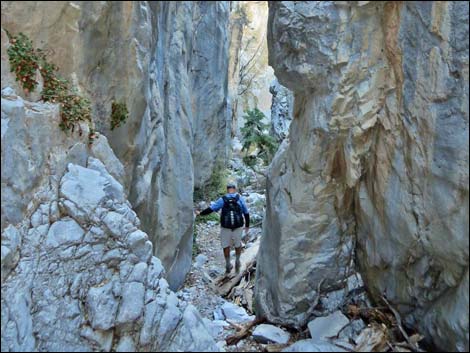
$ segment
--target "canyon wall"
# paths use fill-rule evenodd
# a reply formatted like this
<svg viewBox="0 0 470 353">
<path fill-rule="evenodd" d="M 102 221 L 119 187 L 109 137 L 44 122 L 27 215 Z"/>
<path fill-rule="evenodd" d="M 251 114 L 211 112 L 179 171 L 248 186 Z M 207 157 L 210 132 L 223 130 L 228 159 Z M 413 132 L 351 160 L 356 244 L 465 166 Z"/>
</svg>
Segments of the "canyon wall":
<svg viewBox="0 0 470 353">
<path fill-rule="evenodd" d="M 245 111 L 257 108 L 265 114 L 267 122 L 270 120 L 270 110 L 272 97 L 269 88 L 275 77 L 272 69 L 268 64 L 267 31 L 268 9 L 268 5 L 266 1 L 240 1 L 236 3 L 237 8 L 234 14 L 241 25 L 241 35 L 239 46 L 236 51 L 237 59 L 237 80 L 236 97 L 234 100 L 233 122 L 232 120 L 234 134 L 240 135 L 240 128 L 244 126 L 244 119 Z"/>
<path fill-rule="evenodd" d="M 270 91 L 272 95 L 271 112 L 270 116 L 271 120 L 271 127 L 270 134 L 280 143 L 288 134 L 289 127 L 293 117 L 293 108 L 294 98 L 292 92 L 288 89 L 280 84 L 276 79 L 270 84 Z"/>
<path fill-rule="evenodd" d="M 271 164 L 268 181 L 266 217 L 257 270 L 256 302 L 258 313 L 273 321 L 302 327 L 308 320 L 317 291 L 325 292 L 341 287 L 352 269 L 359 269 L 371 297 L 379 302 L 383 294 L 401 314 L 405 325 L 424 334 L 428 344 L 442 349 L 468 351 L 469 261 L 469 178 L 468 35 L 469 5 L 465 2 L 331 2 L 286 2 L 270 2 L 268 28 L 269 62 L 281 84 L 292 90 L 295 96 L 294 115 L 289 134 Z"/>
<path fill-rule="evenodd" d="M 22 32 L 32 39 L 34 46 L 45 49 L 51 62 L 58 64 L 60 73 L 73 82 L 75 87 L 91 100 L 95 129 L 108 137 L 109 143 L 124 167 L 125 192 L 142 221 L 142 226 L 154 244 L 155 254 L 160 257 L 167 270 L 167 275 L 172 288 L 180 287 L 191 261 L 193 215 L 192 210 L 193 187 L 199 187 L 208 181 L 215 167 L 226 162 L 230 138 L 230 116 L 227 104 L 230 2 L 6 2 L 2 3 L 2 87 L 11 86 L 19 94 L 35 102 L 37 95 L 24 93 L 9 73 L 6 30 L 15 35 Z M 111 105 L 113 101 L 125 102 L 129 111 L 129 117 L 123 126 L 110 130 Z M 24 206 L 31 197 L 29 193 L 6 196 L 2 193 L 2 230 L 4 213 L 10 213 L 11 197 Z M 15 222 L 21 219 L 22 213 L 15 213 Z"/>
<path fill-rule="evenodd" d="M 59 128 L 60 117 L 58 104 L 25 101 L 9 87 L 2 90 L 2 133 L 1 137 L 2 209 L 6 225 L 2 232 L 1 261 L 1 351 L 219 351 L 196 308 L 180 299 L 170 290 L 161 261 L 152 255 L 153 247 L 146 233 L 140 229 L 140 221 L 126 197 L 123 185 L 124 168 L 112 151 L 105 137 L 99 133 L 91 145 L 88 140 L 87 123 L 68 136 Z"/>
</svg>

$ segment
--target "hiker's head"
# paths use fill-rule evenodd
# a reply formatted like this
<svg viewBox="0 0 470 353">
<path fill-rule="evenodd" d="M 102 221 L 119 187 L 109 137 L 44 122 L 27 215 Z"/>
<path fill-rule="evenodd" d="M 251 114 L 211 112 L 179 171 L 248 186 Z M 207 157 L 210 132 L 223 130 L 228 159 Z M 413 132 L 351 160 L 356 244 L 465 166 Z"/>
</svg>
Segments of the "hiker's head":
<svg viewBox="0 0 470 353">
<path fill-rule="evenodd" d="M 227 192 L 230 193 L 235 193 L 236 191 L 236 185 L 234 183 L 231 183 L 227 184 Z"/>
</svg>

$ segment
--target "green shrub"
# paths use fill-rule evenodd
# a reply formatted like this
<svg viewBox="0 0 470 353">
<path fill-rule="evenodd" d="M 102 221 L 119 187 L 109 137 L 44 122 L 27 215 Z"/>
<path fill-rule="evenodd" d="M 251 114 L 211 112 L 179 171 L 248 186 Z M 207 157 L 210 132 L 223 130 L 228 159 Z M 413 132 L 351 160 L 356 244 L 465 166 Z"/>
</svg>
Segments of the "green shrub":
<svg viewBox="0 0 470 353">
<path fill-rule="evenodd" d="M 244 163 L 249 166 L 254 166 L 257 159 L 249 155 L 249 152 L 257 148 L 259 151 L 256 157 L 261 158 L 265 164 L 269 164 L 271 161 L 278 147 L 278 144 L 275 139 L 266 132 L 269 126 L 261 121 L 266 117 L 258 108 L 246 112 L 244 116 L 245 122 L 244 126 L 241 130 L 243 142 L 242 151 L 246 152 L 243 158 Z"/>
<path fill-rule="evenodd" d="M 58 68 L 55 64 L 47 62 L 46 56 L 44 50 L 38 49 L 39 56 L 40 64 L 39 69 L 43 78 L 44 82 L 43 89 L 41 93 L 41 96 L 44 101 L 54 103 L 61 102 L 67 94 L 69 84 L 68 80 L 63 78 L 58 75 Z"/>
<path fill-rule="evenodd" d="M 81 96 L 74 94 L 68 94 L 60 97 L 61 107 L 61 122 L 59 126 L 64 130 L 72 130 L 77 123 L 81 121 L 87 121 L 91 124 L 91 104 L 89 100 Z"/>
<path fill-rule="evenodd" d="M 125 123 L 128 117 L 128 110 L 126 104 L 123 102 L 117 102 L 113 101 L 112 103 L 111 120 L 111 130 L 113 130 L 118 127 Z"/>
<path fill-rule="evenodd" d="M 38 83 L 35 79 L 36 71 L 39 67 L 38 63 L 39 59 L 30 39 L 22 33 L 19 33 L 18 36 L 13 36 L 8 32 L 6 32 L 9 38 L 10 46 L 7 51 L 9 57 L 10 71 L 15 73 L 16 77 L 16 81 L 19 81 L 24 90 L 31 92 L 34 91 Z"/>
<path fill-rule="evenodd" d="M 31 92 L 35 89 L 38 83 L 35 79 L 36 70 L 39 69 L 44 82 L 40 97 L 46 102 L 59 103 L 61 110 L 61 121 L 59 125 L 63 131 L 69 130 L 73 131 L 75 124 L 81 121 L 88 121 L 90 128 L 90 141 L 92 141 L 94 133 L 92 128 L 91 107 L 90 101 L 70 89 L 69 81 L 59 76 L 57 66 L 47 60 L 46 53 L 43 49 L 34 49 L 31 40 L 21 32 L 18 36 L 12 36 L 7 32 L 9 39 L 11 45 L 7 51 L 12 72 L 16 72 L 16 80 L 20 82 L 25 90 Z"/>
</svg>

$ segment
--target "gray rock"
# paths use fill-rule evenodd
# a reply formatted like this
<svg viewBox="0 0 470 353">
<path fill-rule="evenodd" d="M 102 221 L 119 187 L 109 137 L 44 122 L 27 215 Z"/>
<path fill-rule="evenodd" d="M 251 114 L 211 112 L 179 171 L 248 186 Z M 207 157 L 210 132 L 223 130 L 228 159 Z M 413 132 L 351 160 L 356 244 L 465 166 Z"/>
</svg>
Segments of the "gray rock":
<svg viewBox="0 0 470 353">
<path fill-rule="evenodd" d="M 130 282 L 123 285 L 122 293 L 122 297 L 117 318 L 117 323 L 124 323 L 131 322 L 138 319 L 141 315 L 143 311 L 144 305 L 144 299 L 145 291 L 143 283 L 134 282 Z"/>
<path fill-rule="evenodd" d="M 219 320 L 217 321 L 225 320 L 225 316 L 221 308 L 216 309 L 213 313 L 214 319 L 215 320 Z"/>
<path fill-rule="evenodd" d="M 320 303 L 322 307 L 326 312 L 331 313 L 339 309 L 340 306 L 343 302 L 345 298 L 345 291 L 344 289 L 340 289 L 335 291 L 329 292 L 323 295 L 320 299 Z"/>
<path fill-rule="evenodd" d="M 89 317 L 92 328 L 104 330 L 110 329 L 114 324 L 118 307 L 118 302 L 112 292 L 112 283 L 108 283 L 100 287 L 93 287 L 89 289 L 86 303 L 89 314 Z"/>
<path fill-rule="evenodd" d="M 341 329 L 345 327 L 349 322 L 348 318 L 342 314 L 339 310 L 325 317 L 319 317 L 313 320 L 308 323 L 308 327 L 311 337 L 316 340 L 326 340 L 337 335 Z"/>
<path fill-rule="evenodd" d="M 280 84 L 277 79 L 271 84 L 269 91 L 272 95 L 271 116 L 271 134 L 280 142 L 287 136 L 290 124 L 293 117 L 294 98 L 292 92 L 288 89 Z"/>
<path fill-rule="evenodd" d="M 349 339 L 355 340 L 357 337 L 366 326 L 363 320 L 362 319 L 358 319 L 358 320 L 351 321 L 349 325 L 340 332 L 339 337 L 345 339 L 343 340 L 349 341 Z"/>
<path fill-rule="evenodd" d="M 288 342 L 290 338 L 290 334 L 277 327 L 273 325 L 266 324 L 262 324 L 257 326 L 253 332 L 252 336 L 257 342 L 264 343 L 269 343 L 284 344 Z"/>
<path fill-rule="evenodd" d="M 254 319 L 254 316 L 250 316 L 245 310 L 245 309 L 241 307 L 230 302 L 227 302 L 222 305 L 221 309 L 223 313 L 225 320 L 229 320 L 240 323 L 250 321 Z"/>
<path fill-rule="evenodd" d="M 203 254 L 200 254 L 196 256 L 195 261 L 195 267 L 201 267 L 207 262 L 208 258 L 208 257 Z"/>
<path fill-rule="evenodd" d="M 443 350 L 469 350 L 468 326 L 468 238 L 468 140 L 469 133 L 468 86 L 468 5 L 460 2 L 382 2 L 285 2 L 269 2 L 270 22 L 268 30 L 269 61 L 280 83 L 294 93 L 296 114 L 289 128 L 289 136 L 282 144 L 269 169 L 267 187 L 267 204 L 263 238 L 258 255 L 255 299 L 257 312 L 273 322 L 302 326 L 310 315 L 314 291 L 323 279 L 322 292 L 337 288 L 354 271 L 360 271 L 366 288 L 376 301 L 384 292 L 392 305 L 401 313 L 405 325 L 423 333 L 428 341 Z"/>
<path fill-rule="evenodd" d="M 112 347 L 112 344 L 114 333 L 112 330 L 105 331 L 99 330 L 94 330 L 88 326 L 84 326 L 80 332 L 80 335 L 88 340 L 97 344 L 100 349 L 104 351 L 110 351 Z"/>
<path fill-rule="evenodd" d="M 188 305 L 184 311 L 182 321 L 177 331 L 178 334 L 169 347 L 169 351 L 177 351 L 182 350 L 202 352 L 218 352 L 219 350 L 212 337 L 194 306 Z"/>
<path fill-rule="evenodd" d="M 308 339 L 302 340 L 296 342 L 292 345 L 282 350 L 282 352 L 346 352 L 346 350 L 342 349 L 334 344 L 324 341 L 313 339 Z"/>
<path fill-rule="evenodd" d="M 71 218 L 63 218 L 63 219 L 52 224 L 49 230 L 45 243 L 46 247 L 51 248 L 64 247 L 80 243 L 84 235 L 84 231 L 76 221 Z"/>
<path fill-rule="evenodd" d="M 136 350 L 135 344 L 133 339 L 129 336 L 125 336 L 121 338 L 116 348 L 116 352 L 135 352 Z"/>
<path fill-rule="evenodd" d="M 147 244 L 148 238 L 147 234 L 139 230 L 138 230 L 128 235 L 127 242 L 129 246 L 135 254 L 142 258 L 143 262 L 148 253 L 149 249 Z"/>
<path fill-rule="evenodd" d="M 215 339 L 222 333 L 223 333 L 225 327 L 230 327 L 230 326 L 226 321 L 222 320 L 216 320 L 212 321 L 206 318 L 203 318 L 203 321 L 207 329 L 211 334 L 214 339 Z"/>
<path fill-rule="evenodd" d="M 93 170 L 79 166 L 80 165 L 69 164 L 68 167 L 69 172 L 62 178 L 60 192 L 61 192 L 61 196 L 73 202 L 78 208 L 82 210 L 90 217 L 95 210 L 101 203 L 106 194 L 105 190 L 104 190 L 107 183 L 106 179 L 102 177 L 98 171 Z M 83 190 L 80 186 L 85 183 L 87 183 L 87 188 Z"/>
<path fill-rule="evenodd" d="M 21 235 L 16 228 L 10 225 L 2 232 L 1 241 L 1 275 L 2 283 L 4 278 L 6 278 L 9 273 L 16 265 L 19 259 L 19 253 L 21 242 Z"/>
<path fill-rule="evenodd" d="M 137 282 L 145 283 L 147 276 L 148 265 L 144 262 L 140 262 L 134 266 L 134 268 L 128 278 L 129 283 L 134 281 Z"/>
<path fill-rule="evenodd" d="M 209 350 L 214 351 L 218 349 L 196 310 L 187 311 L 188 305 L 179 300 L 162 277 L 164 270 L 160 260 L 145 252 L 139 253 L 149 242 L 145 233 L 134 233 L 129 242 L 126 229 L 139 223 L 130 210 L 128 201 L 119 202 L 111 188 L 106 188 L 107 182 L 101 184 L 104 195 L 93 202 L 83 203 L 78 196 L 78 189 L 86 196 L 89 192 L 88 187 L 95 189 L 97 185 L 80 176 L 89 175 L 97 179 L 110 180 L 106 170 L 101 165 L 98 177 L 93 169 L 90 174 L 86 168 L 71 164 L 63 178 L 52 178 L 44 186 L 38 207 L 31 205 L 31 217 L 24 220 L 16 227 L 8 226 L 2 233 L 2 296 L 2 351 L 32 351 L 40 349 L 51 351 L 86 351 L 101 350 L 105 351 L 162 350 Z M 61 194 L 61 213 L 53 215 L 57 218 L 50 227 L 51 207 L 59 201 Z M 17 261 L 14 272 L 3 274 L 3 268 L 9 268 L 11 261 Z M 131 251 L 138 253 L 145 259 L 141 262 Z M 70 195 L 80 206 L 70 200 Z"/>
</svg>

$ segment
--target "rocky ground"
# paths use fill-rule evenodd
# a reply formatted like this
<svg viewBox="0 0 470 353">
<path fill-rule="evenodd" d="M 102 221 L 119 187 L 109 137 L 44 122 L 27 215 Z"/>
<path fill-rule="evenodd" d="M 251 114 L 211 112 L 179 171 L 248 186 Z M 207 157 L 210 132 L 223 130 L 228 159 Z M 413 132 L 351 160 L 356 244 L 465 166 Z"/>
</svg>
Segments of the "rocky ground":
<svg viewBox="0 0 470 353">
<path fill-rule="evenodd" d="M 196 241 L 195 252 L 192 266 L 183 288 L 176 294 L 181 298 L 194 305 L 200 312 L 206 324 L 221 350 L 226 351 L 264 351 L 264 345 L 257 342 L 250 336 L 235 345 L 227 346 L 225 339 L 237 331 L 235 325 L 247 323 L 255 318 L 252 312 L 240 305 L 235 304 L 229 299 L 223 298 L 217 290 L 216 281 L 224 276 L 225 262 L 220 244 L 218 215 L 213 214 L 211 220 L 195 223 Z M 253 192 L 253 188 L 250 184 L 254 176 L 248 172 L 244 173 L 241 180 L 238 172 L 242 167 L 239 160 L 235 160 L 237 170 L 232 169 L 229 178 L 237 181 L 240 186 L 246 184 L 243 194 L 250 210 L 251 221 L 252 226 L 243 244 L 244 250 L 252 246 L 261 235 L 261 224 L 265 203 L 264 194 Z M 231 258 L 233 265 L 235 260 L 235 252 L 232 248 Z M 197 206 L 204 209 L 209 204 L 201 203 Z"/>
<path fill-rule="evenodd" d="M 195 223 L 196 243 L 193 264 L 183 287 L 177 294 L 180 299 L 195 306 L 201 314 L 205 323 L 221 351 L 236 352 L 243 351 L 262 352 L 285 351 L 289 352 L 304 351 L 413 351 L 418 350 L 417 342 L 423 337 L 415 334 L 403 341 L 401 328 L 392 312 L 386 307 L 374 307 L 367 296 L 361 277 L 358 273 L 354 273 L 343 283 L 343 287 L 325 294 L 321 291 L 312 304 L 311 318 L 306 328 L 298 330 L 268 323 L 256 324 L 247 336 L 235 344 L 228 345 L 226 341 L 255 319 L 255 310 L 251 299 L 247 301 L 246 289 L 250 299 L 253 291 L 255 270 L 248 271 L 241 281 L 243 285 L 239 285 L 227 295 L 221 296 L 219 282 L 224 276 L 224 260 L 219 238 L 219 228 L 218 215 L 213 214 L 211 218 Z M 242 261 L 252 255 L 254 247 L 258 247 L 262 232 L 262 223 L 265 207 L 264 182 L 261 177 L 243 166 L 239 159 L 233 159 L 231 163 L 229 179 L 236 180 L 250 210 L 252 226 L 243 243 Z M 208 206 L 205 202 L 197 205 L 201 209 Z M 236 260 L 233 248 L 231 254 L 232 263 Z"/>
</svg>

